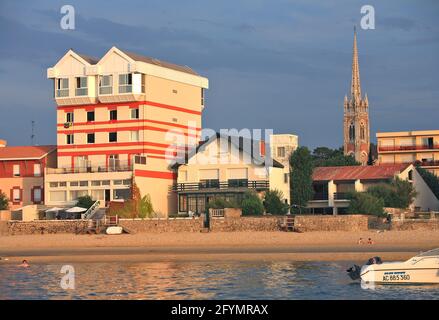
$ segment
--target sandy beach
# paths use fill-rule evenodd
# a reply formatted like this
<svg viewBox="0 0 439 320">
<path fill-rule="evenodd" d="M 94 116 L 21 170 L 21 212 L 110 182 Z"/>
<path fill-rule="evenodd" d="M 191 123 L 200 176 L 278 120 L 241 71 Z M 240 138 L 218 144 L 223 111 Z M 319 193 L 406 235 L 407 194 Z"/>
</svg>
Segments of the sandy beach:
<svg viewBox="0 0 439 320">
<path fill-rule="evenodd" d="M 363 261 L 376 254 L 386 260 L 404 260 L 422 251 L 439 247 L 439 232 L 419 230 L 421 231 L 387 231 L 379 233 L 375 231 L 361 232 L 313 232 L 301 233 L 265 232 L 166 233 L 152 234 L 153 233 L 126 234 L 117 236 L 99 235 L 83 235 L 61 234 L 0 236 L 0 263 L 15 263 L 23 258 L 35 262 L 92 262 L 115 261 L 156 261 L 179 260 L 187 261 L 220 260 L 280 260 L 315 261 L 356 260 Z M 359 238 L 372 239 L 374 244 L 358 244 Z"/>
</svg>

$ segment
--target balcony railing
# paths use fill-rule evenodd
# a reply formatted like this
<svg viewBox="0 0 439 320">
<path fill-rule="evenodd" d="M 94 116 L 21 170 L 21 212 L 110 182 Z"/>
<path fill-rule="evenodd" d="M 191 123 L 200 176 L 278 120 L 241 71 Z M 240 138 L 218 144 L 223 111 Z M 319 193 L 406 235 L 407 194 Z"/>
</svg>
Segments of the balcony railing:
<svg viewBox="0 0 439 320">
<path fill-rule="evenodd" d="M 407 151 L 426 150 L 432 150 L 439 149 L 439 144 L 436 144 L 432 145 L 416 145 L 396 146 L 379 146 L 378 149 L 380 152 L 393 151 Z"/>
<path fill-rule="evenodd" d="M 75 95 L 78 96 L 86 96 L 88 93 L 88 88 L 86 87 L 84 88 L 76 88 L 75 91 Z"/>
<path fill-rule="evenodd" d="M 349 200 L 349 193 L 345 192 L 338 192 L 334 193 L 334 200 Z"/>
<path fill-rule="evenodd" d="M 313 198 L 313 200 L 328 200 L 328 193 L 326 192 L 316 192 L 318 193 L 314 193 Z"/>
<path fill-rule="evenodd" d="M 59 97 L 68 97 L 69 95 L 69 89 L 57 89 L 56 91 L 56 95 L 57 99 Z"/>
<path fill-rule="evenodd" d="M 47 168 L 47 174 L 63 174 L 84 173 L 96 173 L 115 172 L 132 171 L 133 167 L 132 164 L 128 165 L 127 163 L 112 164 L 110 163 L 107 167 L 104 163 L 103 165 L 83 166 L 71 168 L 72 167 L 56 168 Z"/>
<path fill-rule="evenodd" d="M 119 93 L 131 93 L 132 91 L 132 85 L 119 85 Z"/>
<path fill-rule="evenodd" d="M 415 161 L 414 164 L 419 164 L 421 166 L 439 166 L 439 160 L 428 160 L 426 161 Z"/>
<path fill-rule="evenodd" d="M 218 190 L 240 190 L 244 189 L 265 190 L 269 190 L 269 181 L 263 180 L 258 180 L 256 181 L 249 181 L 245 184 L 241 182 L 241 183 L 237 184 L 234 182 L 229 183 L 228 181 L 223 181 L 216 183 L 211 182 L 206 184 L 205 182 L 187 183 L 179 183 L 173 186 L 172 190 L 177 192 L 188 191 Z"/>
<path fill-rule="evenodd" d="M 112 86 L 102 86 L 100 87 L 99 88 L 99 94 L 103 95 L 104 94 L 112 94 L 112 88 L 113 90 Z"/>
</svg>

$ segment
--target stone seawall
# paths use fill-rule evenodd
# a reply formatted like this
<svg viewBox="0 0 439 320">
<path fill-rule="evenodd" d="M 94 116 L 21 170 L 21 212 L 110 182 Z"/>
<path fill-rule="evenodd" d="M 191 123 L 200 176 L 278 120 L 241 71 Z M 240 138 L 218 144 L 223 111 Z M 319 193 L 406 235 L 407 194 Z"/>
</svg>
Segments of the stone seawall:
<svg viewBox="0 0 439 320">
<path fill-rule="evenodd" d="M 299 231 L 303 232 L 314 231 L 364 231 L 368 230 L 368 222 L 369 216 L 365 215 L 297 215 L 295 218 L 295 228 Z"/>
<path fill-rule="evenodd" d="M 84 230 L 87 226 L 89 222 L 82 220 L 37 220 L 35 221 L 11 221 L 7 222 L 8 234 L 11 235 L 35 234 L 58 233 L 75 233 L 79 230 Z"/>
<path fill-rule="evenodd" d="M 410 230 L 439 230 L 439 220 L 437 219 L 431 219 L 427 220 L 421 219 L 411 220 L 405 219 L 407 220 L 399 221 L 392 221 L 391 226 L 391 230 L 403 231 Z"/>
</svg>

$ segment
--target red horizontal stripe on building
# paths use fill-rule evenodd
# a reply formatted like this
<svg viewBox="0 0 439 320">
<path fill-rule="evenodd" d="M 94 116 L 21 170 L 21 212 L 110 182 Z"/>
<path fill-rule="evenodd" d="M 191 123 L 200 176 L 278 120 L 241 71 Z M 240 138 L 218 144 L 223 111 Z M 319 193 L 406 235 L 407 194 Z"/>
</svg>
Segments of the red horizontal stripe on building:
<svg viewBox="0 0 439 320">
<path fill-rule="evenodd" d="M 75 109 L 85 109 L 89 110 L 97 108 L 112 108 L 120 106 L 127 106 L 130 108 L 134 108 L 141 105 L 146 105 L 161 108 L 192 114 L 201 115 L 201 112 L 193 110 L 186 108 L 175 106 L 149 101 L 134 101 L 136 102 L 108 103 L 102 103 L 83 105 L 58 106 L 58 110 L 63 110 L 67 112 L 73 111 Z"/>
<path fill-rule="evenodd" d="M 154 178 L 167 179 L 176 179 L 176 174 L 172 172 L 162 172 L 158 171 L 144 170 L 136 169 L 134 173 L 135 176 L 142 177 Z"/>
<path fill-rule="evenodd" d="M 165 144 L 152 142 L 113 142 L 115 143 L 111 143 L 89 144 L 82 144 L 66 145 L 58 146 L 58 150 L 63 149 L 72 149 L 81 148 L 79 149 L 88 148 L 111 147 L 115 147 L 136 146 L 140 146 L 144 145 L 147 146 L 151 146 L 165 148 L 170 148 L 180 150 L 187 150 L 188 148 L 189 147 L 178 146 L 174 146 L 169 144 Z"/>
<path fill-rule="evenodd" d="M 105 121 L 83 122 L 74 122 L 73 125 L 72 130 L 75 130 L 74 127 L 80 125 L 102 125 L 113 124 L 132 123 L 136 123 L 147 122 L 165 125 L 181 128 L 186 129 L 195 129 L 195 130 L 200 132 L 201 128 L 194 128 L 189 126 L 173 123 L 155 120 L 145 119 L 146 120 L 140 119 L 134 119 L 132 120 L 113 120 Z M 64 127 L 64 123 L 60 123 L 56 125 L 59 127 Z"/>
<path fill-rule="evenodd" d="M 167 151 L 166 150 L 162 150 L 152 149 L 143 148 L 141 149 L 135 149 L 113 150 L 108 150 L 78 151 L 58 152 L 58 156 L 75 156 L 96 155 L 100 155 L 123 154 L 127 154 L 148 153 L 166 155 Z M 169 152 L 173 155 L 176 155 L 176 152 Z"/>
<path fill-rule="evenodd" d="M 107 132 L 126 131 L 130 131 L 149 130 L 163 132 L 168 132 L 179 135 L 184 135 L 186 136 L 198 138 L 198 134 L 191 134 L 184 132 L 178 131 L 174 129 L 169 129 L 150 126 L 132 126 L 130 127 L 122 127 L 104 128 L 82 129 L 62 130 L 58 130 L 57 133 L 60 134 L 65 134 L 84 133 Z"/>
</svg>

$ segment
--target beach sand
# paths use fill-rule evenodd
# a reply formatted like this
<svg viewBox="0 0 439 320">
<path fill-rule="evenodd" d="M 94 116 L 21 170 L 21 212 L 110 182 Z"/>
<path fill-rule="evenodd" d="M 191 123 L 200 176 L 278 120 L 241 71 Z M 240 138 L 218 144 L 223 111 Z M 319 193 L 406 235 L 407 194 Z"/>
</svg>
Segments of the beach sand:
<svg viewBox="0 0 439 320">
<path fill-rule="evenodd" d="M 439 232 L 435 231 L 419 230 L 415 231 L 387 231 L 379 233 L 375 231 L 359 232 L 314 232 L 298 233 L 276 232 L 227 232 L 197 233 L 145 233 L 117 235 L 84 235 L 62 234 L 26 235 L 4 236 L 0 237 L 0 263 L 15 263 L 24 258 L 36 263 L 65 262 L 144 261 L 159 261 L 176 260 L 193 261 L 216 260 L 277 260 L 316 261 L 355 260 L 362 262 L 373 256 L 380 256 L 385 260 L 405 260 L 422 251 L 439 247 Z M 374 243 L 358 245 L 358 241 L 360 237 L 366 240 L 370 237 Z"/>
</svg>

